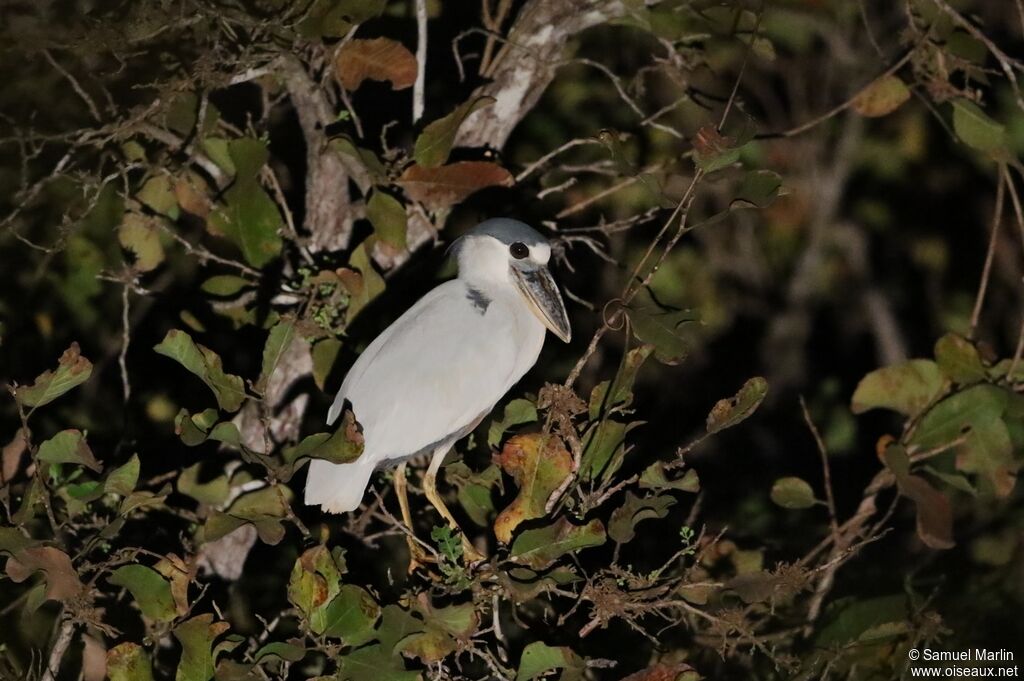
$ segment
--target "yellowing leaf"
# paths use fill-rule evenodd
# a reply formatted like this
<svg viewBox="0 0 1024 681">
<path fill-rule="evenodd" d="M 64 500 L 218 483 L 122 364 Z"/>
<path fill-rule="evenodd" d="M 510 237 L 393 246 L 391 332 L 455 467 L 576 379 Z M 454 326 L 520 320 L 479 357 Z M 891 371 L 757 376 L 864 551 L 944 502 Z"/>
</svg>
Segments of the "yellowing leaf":
<svg viewBox="0 0 1024 681">
<path fill-rule="evenodd" d="M 986 378 L 986 371 L 977 348 L 967 339 L 955 333 L 950 333 L 945 335 L 936 342 L 934 352 L 938 364 L 943 373 L 954 382 L 964 385 L 976 383 Z"/>
<path fill-rule="evenodd" d="M 815 501 L 813 490 L 807 482 L 797 477 L 784 477 L 775 481 L 771 490 L 771 501 L 784 508 L 791 509 L 804 509 L 814 505 Z"/>
<path fill-rule="evenodd" d="M 499 541 L 507 544 L 511 540 L 513 531 L 521 522 L 544 516 L 547 499 L 562 483 L 570 473 L 572 466 L 572 458 L 559 439 L 549 435 L 542 454 L 541 447 L 544 436 L 538 433 L 513 437 L 506 443 L 501 453 L 495 456 L 495 462 L 507 473 L 512 475 L 519 490 L 516 499 L 499 514 L 494 523 L 495 534 Z"/>
<path fill-rule="evenodd" d="M 106 655 L 107 661 L 107 671 L 110 681 L 154 681 L 150 657 L 144 648 L 135 643 L 127 642 L 118 645 L 108 650 Z"/>
<path fill-rule="evenodd" d="M 852 109 L 862 116 L 871 117 L 879 117 L 887 115 L 898 108 L 908 100 L 911 93 L 902 80 L 895 76 L 890 75 L 876 80 L 856 96 L 852 103 Z"/>
<path fill-rule="evenodd" d="M 68 391 L 84 382 L 90 377 L 93 366 L 90 361 L 81 355 L 79 346 L 77 342 L 73 342 L 69 348 L 63 353 L 58 362 L 58 368 L 54 371 L 47 371 L 37 377 L 33 385 L 17 387 L 16 396 L 21 404 L 30 407 L 38 407 L 47 404 Z"/>
<path fill-rule="evenodd" d="M 118 239 L 122 247 L 130 251 L 134 256 L 134 268 L 140 272 L 147 272 L 156 268 L 164 259 L 164 252 L 159 233 L 149 218 L 137 213 L 126 213 L 118 231 Z"/>
<path fill-rule="evenodd" d="M 415 82 L 417 71 L 417 64 L 415 56 L 399 42 L 385 38 L 355 39 L 345 44 L 337 55 L 335 66 L 338 79 L 345 89 L 351 91 L 358 89 L 365 79 L 391 82 L 393 90 L 399 90 L 410 87 Z"/>
<path fill-rule="evenodd" d="M 511 186 L 513 182 L 512 175 L 505 169 L 494 163 L 482 161 L 462 161 L 433 168 L 428 168 L 415 164 L 407 168 L 400 177 L 397 182 L 412 200 L 419 202 L 431 210 L 437 210 L 459 203 L 478 190 L 494 186 Z"/>
<path fill-rule="evenodd" d="M 748 418 L 759 406 L 766 395 L 768 388 L 767 381 L 762 377 L 755 377 L 746 381 L 742 388 L 731 398 L 719 400 L 708 415 L 706 425 L 708 433 L 715 433 L 733 426 Z"/>
<path fill-rule="evenodd" d="M 440 166 L 447 161 L 460 126 L 471 113 L 495 102 L 494 97 L 484 96 L 466 101 L 449 114 L 427 125 L 417 139 L 414 147 L 413 160 L 421 166 L 429 168 Z"/>
<path fill-rule="evenodd" d="M 937 364 L 933 361 L 916 359 L 873 371 L 860 380 L 852 398 L 851 408 L 854 413 L 861 413 L 874 408 L 884 408 L 891 409 L 907 416 L 914 416 L 940 396 L 945 382 Z"/>
</svg>

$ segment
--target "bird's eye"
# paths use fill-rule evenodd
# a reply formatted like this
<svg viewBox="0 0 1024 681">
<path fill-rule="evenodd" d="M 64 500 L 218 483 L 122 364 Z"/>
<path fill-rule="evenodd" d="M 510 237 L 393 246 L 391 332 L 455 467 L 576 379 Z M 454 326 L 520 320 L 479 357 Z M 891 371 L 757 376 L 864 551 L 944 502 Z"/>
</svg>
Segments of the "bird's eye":
<svg viewBox="0 0 1024 681">
<path fill-rule="evenodd" d="M 523 259 L 529 255 L 529 249 L 523 242 L 515 242 L 510 245 L 510 252 L 513 257 L 517 259 Z"/>
</svg>

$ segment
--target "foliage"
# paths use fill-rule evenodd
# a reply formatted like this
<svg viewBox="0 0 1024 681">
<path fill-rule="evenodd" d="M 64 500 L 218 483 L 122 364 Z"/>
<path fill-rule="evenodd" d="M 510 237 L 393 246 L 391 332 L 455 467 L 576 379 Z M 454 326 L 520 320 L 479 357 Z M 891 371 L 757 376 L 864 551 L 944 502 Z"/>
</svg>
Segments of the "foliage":
<svg viewBox="0 0 1024 681">
<path fill-rule="evenodd" d="M 1022 492 L 1017 482 L 1024 442 L 1024 337 L 1020 323 L 1024 98 L 1021 91 L 1024 16 L 1017 2 L 916 0 L 898 5 L 605 0 L 484 1 L 478 13 L 452 3 L 367 0 L 100 3 L 5 3 L 0 172 L 0 359 L 8 396 L 0 408 L 0 678 L 84 681 L 489 678 L 514 679 L 895 678 L 907 673 L 909 649 L 1020 646 Z M 538 364 L 446 461 L 439 484 L 469 544 L 416 493 L 419 462 L 412 461 L 412 528 L 403 524 L 388 472 L 378 474 L 358 511 L 335 517 L 300 503 L 309 460 L 356 461 L 365 443 L 355 415 L 346 410 L 330 430 L 320 424 L 352 358 L 435 281 L 453 273 L 440 248 L 483 218 L 507 213 L 545 230 L 574 322 L 572 345 L 547 345 Z"/>
</svg>

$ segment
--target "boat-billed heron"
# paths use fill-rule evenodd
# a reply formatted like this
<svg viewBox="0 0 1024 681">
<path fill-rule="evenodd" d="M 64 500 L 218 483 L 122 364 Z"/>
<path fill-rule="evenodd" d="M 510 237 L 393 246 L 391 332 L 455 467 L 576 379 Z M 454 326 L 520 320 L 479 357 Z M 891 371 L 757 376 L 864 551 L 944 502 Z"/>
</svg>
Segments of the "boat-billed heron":
<svg viewBox="0 0 1024 681">
<path fill-rule="evenodd" d="M 357 460 L 343 465 L 315 459 L 309 466 L 304 502 L 332 513 L 350 512 L 360 505 L 372 473 L 378 468 L 400 464 L 421 453 L 432 456 L 422 484 L 429 500 L 456 531 L 459 527 L 436 491 L 436 474 L 445 456 L 455 442 L 472 431 L 516 382 L 536 363 L 548 330 L 568 343 L 571 331 L 563 300 L 547 266 L 552 249 L 544 237 L 524 223 L 506 217 L 487 220 L 454 242 L 450 250 L 457 259 L 458 277 L 434 288 L 389 326 L 361 354 L 348 373 L 328 413 L 327 424 L 334 423 L 348 402 L 362 429 L 366 447 Z M 396 486 L 406 524 L 411 521 L 405 496 L 404 464 L 396 474 Z M 463 536 L 466 557 L 471 560 L 481 557 Z"/>
</svg>

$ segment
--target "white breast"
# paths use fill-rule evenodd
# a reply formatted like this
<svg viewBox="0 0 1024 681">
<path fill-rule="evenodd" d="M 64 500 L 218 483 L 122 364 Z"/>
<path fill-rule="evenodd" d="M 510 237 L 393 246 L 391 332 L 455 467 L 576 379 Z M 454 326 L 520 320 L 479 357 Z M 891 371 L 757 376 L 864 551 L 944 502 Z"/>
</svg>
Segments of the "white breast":
<svg viewBox="0 0 1024 681">
<path fill-rule="evenodd" d="M 363 425 L 366 446 L 363 456 L 379 465 L 411 455 L 462 430 L 484 416 L 535 363 L 544 342 L 545 329 L 515 292 L 487 300 L 485 311 L 460 279 L 437 286 L 367 347 L 347 376 L 328 418 L 333 421 L 345 400 L 350 400 L 357 420 Z"/>
</svg>

